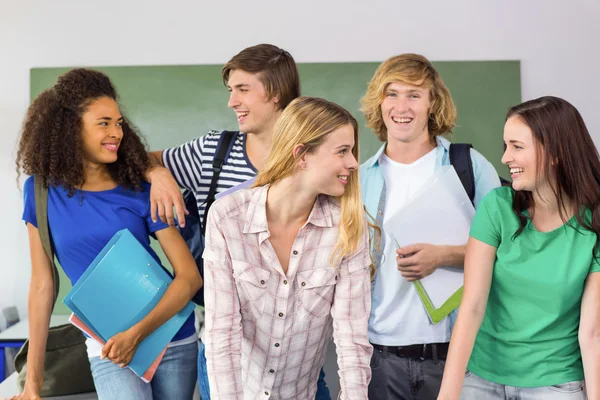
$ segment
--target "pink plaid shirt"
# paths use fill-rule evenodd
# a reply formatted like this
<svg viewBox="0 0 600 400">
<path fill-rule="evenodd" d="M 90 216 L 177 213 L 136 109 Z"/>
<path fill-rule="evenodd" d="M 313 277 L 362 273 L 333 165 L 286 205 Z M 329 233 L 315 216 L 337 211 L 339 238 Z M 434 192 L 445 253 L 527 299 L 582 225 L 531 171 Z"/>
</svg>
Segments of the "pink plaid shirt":
<svg viewBox="0 0 600 400">
<path fill-rule="evenodd" d="M 265 208 L 268 186 L 235 192 L 215 202 L 209 213 L 206 232 L 205 263 L 205 331 L 202 339 L 205 344 L 211 399 L 257 399 L 314 400 L 319 373 L 324 361 L 327 343 L 333 333 L 337 351 L 342 399 L 367 399 L 367 390 L 371 375 L 370 366 L 372 347 L 368 340 L 368 322 L 371 304 L 367 232 L 355 254 L 344 258 L 335 268 L 330 265 L 330 257 L 337 241 L 340 210 L 339 203 L 327 196 L 319 196 L 304 227 L 300 229 L 292 248 L 287 275 L 283 271 L 270 241 Z"/>
</svg>

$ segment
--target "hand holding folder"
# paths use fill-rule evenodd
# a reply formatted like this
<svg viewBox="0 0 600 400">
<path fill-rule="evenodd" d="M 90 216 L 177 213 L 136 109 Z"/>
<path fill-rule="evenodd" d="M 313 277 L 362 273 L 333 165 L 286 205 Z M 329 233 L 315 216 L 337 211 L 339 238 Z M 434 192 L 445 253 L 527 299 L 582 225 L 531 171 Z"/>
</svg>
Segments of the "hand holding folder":
<svg viewBox="0 0 600 400">
<path fill-rule="evenodd" d="M 97 341 L 100 345 L 104 345 L 106 343 L 104 341 L 94 334 L 94 332 L 83 323 L 75 314 L 71 314 L 69 321 L 71 323 L 78 328 L 83 332 L 93 339 Z M 146 371 L 140 377 L 144 382 L 149 383 L 152 379 L 166 351 L 166 346 L 163 350 Z"/>
<path fill-rule="evenodd" d="M 143 319 L 158 303 L 172 281 L 172 277 L 164 269 L 126 228 L 116 233 L 95 259 L 65 298 L 64 302 L 73 312 L 77 319 L 73 318 L 74 324 L 102 344 L 118 333 L 125 331 Z M 182 310 L 144 339 L 138 347 L 129 366 L 141 378 L 155 362 L 159 361 L 167 346 L 196 307 L 190 302 Z"/>
<path fill-rule="evenodd" d="M 436 172 L 402 208 L 388 220 L 384 223 L 384 230 L 389 237 L 385 240 L 394 240 L 397 247 L 410 245 L 416 243 L 427 243 L 437 245 L 466 245 L 471 224 L 475 211 L 453 167 L 448 165 L 439 168 Z M 415 287 L 431 322 L 435 325 L 450 314 L 460 303 L 462 296 L 462 288 L 464 281 L 464 272 L 461 268 L 441 267 L 425 278 L 414 282 Z"/>
</svg>

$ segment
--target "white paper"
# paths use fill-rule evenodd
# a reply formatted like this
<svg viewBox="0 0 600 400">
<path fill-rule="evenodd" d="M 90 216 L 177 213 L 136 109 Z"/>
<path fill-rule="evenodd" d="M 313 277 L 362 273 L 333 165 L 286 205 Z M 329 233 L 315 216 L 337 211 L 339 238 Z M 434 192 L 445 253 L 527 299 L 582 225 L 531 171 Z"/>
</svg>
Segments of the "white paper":
<svg viewBox="0 0 600 400">
<path fill-rule="evenodd" d="M 384 231 L 387 236 L 386 240 L 390 240 L 394 243 L 394 237 L 402 247 L 418 243 L 422 243 L 438 245 L 466 245 L 470 228 L 475 211 L 453 166 L 442 166 L 436 172 L 402 208 L 384 223 Z M 442 267 L 437 269 L 434 273 L 420 280 L 435 308 L 441 307 L 448 298 L 463 286 L 464 280 L 463 269 Z"/>
</svg>

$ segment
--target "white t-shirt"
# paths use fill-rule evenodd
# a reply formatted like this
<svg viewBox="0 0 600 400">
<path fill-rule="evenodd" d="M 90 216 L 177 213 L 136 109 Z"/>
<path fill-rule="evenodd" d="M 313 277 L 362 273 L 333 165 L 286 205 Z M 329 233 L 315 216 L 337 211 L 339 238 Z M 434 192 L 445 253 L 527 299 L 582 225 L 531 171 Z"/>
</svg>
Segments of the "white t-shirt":
<svg viewBox="0 0 600 400">
<path fill-rule="evenodd" d="M 450 323 L 447 317 L 435 326 L 430 322 L 423 305 L 412 282 L 408 282 L 398 271 L 396 261 L 396 247 L 394 239 L 388 236 L 384 241 L 383 257 L 373 286 L 373 298 L 377 300 L 378 307 L 372 309 L 369 324 L 369 340 L 374 344 L 393 346 L 443 342 L 448 342 L 450 338 Z M 393 161 L 383 153 L 380 161 L 386 185 L 386 200 L 384 214 L 384 223 L 403 207 L 406 203 L 435 172 L 436 149 L 433 150 L 411 164 L 403 164 Z"/>
</svg>

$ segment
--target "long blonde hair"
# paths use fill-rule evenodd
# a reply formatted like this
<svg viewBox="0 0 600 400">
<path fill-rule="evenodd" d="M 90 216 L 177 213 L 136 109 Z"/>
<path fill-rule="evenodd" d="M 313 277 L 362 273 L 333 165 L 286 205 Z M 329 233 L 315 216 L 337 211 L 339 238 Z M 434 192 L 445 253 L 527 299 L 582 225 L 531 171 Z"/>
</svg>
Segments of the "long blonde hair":
<svg viewBox="0 0 600 400">
<path fill-rule="evenodd" d="M 328 134 L 346 125 L 351 125 L 354 132 L 355 145 L 352 151 L 355 158 L 359 160 L 358 122 L 347 110 L 336 104 L 320 98 L 306 97 L 299 97 L 291 102 L 285 109 L 275 125 L 272 140 L 272 144 L 265 167 L 258 175 L 254 187 L 275 183 L 291 175 L 297 170 L 298 160 L 303 154 L 314 152 L 324 141 Z M 365 216 L 362 203 L 358 171 L 356 170 L 350 173 L 344 194 L 339 197 L 341 208 L 341 218 L 339 228 L 339 237 L 332 255 L 332 263 L 336 263 L 343 258 L 355 252 L 363 236 L 365 228 Z M 294 147 L 299 144 L 303 145 L 301 153 L 294 156 Z"/>
</svg>

